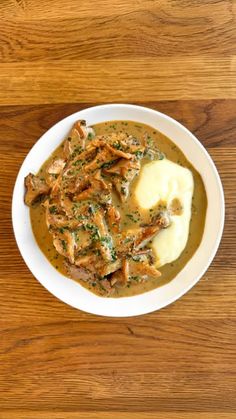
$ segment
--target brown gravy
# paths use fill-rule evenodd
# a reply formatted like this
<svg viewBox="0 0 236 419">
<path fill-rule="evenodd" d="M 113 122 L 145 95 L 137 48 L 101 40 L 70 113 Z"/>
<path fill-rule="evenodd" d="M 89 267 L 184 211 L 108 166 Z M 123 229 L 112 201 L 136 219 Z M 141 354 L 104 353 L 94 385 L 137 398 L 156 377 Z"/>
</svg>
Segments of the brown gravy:
<svg viewBox="0 0 236 419">
<path fill-rule="evenodd" d="M 145 133 L 152 142 L 165 154 L 166 158 L 191 170 L 194 180 L 194 192 L 192 202 L 192 214 L 191 218 L 188 242 L 184 250 L 178 259 L 171 263 L 165 265 L 159 269 L 163 275 L 159 278 L 151 279 L 143 283 L 135 283 L 125 288 L 116 289 L 112 297 L 119 297 L 135 295 L 151 290 L 168 282 L 176 276 L 194 254 L 200 244 L 204 229 L 207 204 L 207 200 L 206 193 L 202 179 L 200 175 L 186 158 L 182 152 L 171 140 L 161 133 L 149 126 L 131 121 L 108 121 L 108 122 L 97 124 L 93 126 L 94 130 L 97 135 L 105 133 L 117 132 L 121 131 L 139 137 Z M 41 250 L 54 267 L 66 276 L 66 272 L 63 264 L 64 258 L 57 253 L 52 243 L 52 238 L 45 223 L 45 213 L 40 204 L 29 209 L 30 213 L 32 228 L 37 242 Z M 133 194 L 137 178 L 132 184 L 130 191 L 130 198 L 127 203 L 123 204 L 119 202 L 115 202 L 122 216 L 122 226 L 125 228 L 132 226 L 141 218 L 143 220 L 147 219 L 147 211 L 143 210 L 138 207 Z M 61 144 L 42 166 L 39 172 L 40 177 L 44 178 L 46 167 L 53 158 L 61 156 L 63 147 Z M 80 284 L 89 289 L 98 295 L 100 291 L 85 282 L 81 281 Z M 136 219 L 128 214 L 138 214 Z M 141 164 L 146 163 L 145 158 Z"/>
</svg>

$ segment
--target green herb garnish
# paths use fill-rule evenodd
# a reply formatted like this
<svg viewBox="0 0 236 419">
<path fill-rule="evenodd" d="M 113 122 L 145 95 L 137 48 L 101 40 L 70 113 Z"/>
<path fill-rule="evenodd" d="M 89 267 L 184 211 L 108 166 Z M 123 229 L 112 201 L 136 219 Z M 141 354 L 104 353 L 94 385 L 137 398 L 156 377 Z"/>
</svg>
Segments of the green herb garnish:
<svg viewBox="0 0 236 419">
<path fill-rule="evenodd" d="M 88 140 L 92 140 L 94 136 L 91 132 L 89 132 L 87 138 Z"/>
<path fill-rule="evenodd" d="M 55 214 L 57 212 L 57 208 L 54 204 L 53 206 L 49 207 L 49 211 L 51 214 Z"/>
<path fill-rule="evenodd" d="M 137 150 L 133 153 L 135 154 L 137 158 L 142 158 L 143 156 L 143 152 L 141 150 Z"/>
<path fill-rule="evenodd" d="M 61 240 L 64 251 L 67 251 L 67 242 L 66 244 L 65 240 Z"/>
</svg>

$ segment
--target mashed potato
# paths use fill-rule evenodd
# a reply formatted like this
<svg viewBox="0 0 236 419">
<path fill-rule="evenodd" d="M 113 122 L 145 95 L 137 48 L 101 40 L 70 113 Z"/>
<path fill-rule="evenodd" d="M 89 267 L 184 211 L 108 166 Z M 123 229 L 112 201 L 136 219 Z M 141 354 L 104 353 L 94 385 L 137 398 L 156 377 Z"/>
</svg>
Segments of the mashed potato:
<svg viewBox="0 0 236 419">
<path fill-rule="evenodd" d="M 174 201 L 178 200 L 181 204 L 182 209 L 178 215 L 171 215 L 171 219 L 172 223 L 170 227 L 161 231 L 154 239 L 152 245 L 153 250 L 157 258 L 156 266 L 160 267 L 177 259 L 185 247 L 188 239 L 191 214 L 191 205 L 194 186 L 192 174 L 190 170 L 179 165 L 167 159 L 163 159 L 146 164 L 141 171 L 139 180 L 135 190 L 135 194 L 139 205 L 144 209 L 150 209 L 159 203 L 164 201 L 169 209 Z"/>
</svg>

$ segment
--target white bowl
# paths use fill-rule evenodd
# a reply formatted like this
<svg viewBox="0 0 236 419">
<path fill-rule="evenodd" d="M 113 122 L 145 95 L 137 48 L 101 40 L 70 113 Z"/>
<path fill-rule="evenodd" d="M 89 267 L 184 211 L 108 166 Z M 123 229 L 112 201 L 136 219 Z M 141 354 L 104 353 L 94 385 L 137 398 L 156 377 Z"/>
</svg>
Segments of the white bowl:
<svg viewBox="0 0 236 419">
<path fill-rule="evenodd" d="M 151 312 L 166 306 L 179 298 L 196 284 L 210 264 L 218 248 L 223 231 L 224 219 L 224 196 L 221 182 L 214 163 L 205 149 L 192 133 L 179 123 L 168 116 L 156 111 L 142 107 L 124 104 L 113 104 L 93 107 L 77 112 L 59 122 L 46 132 L 37 142 L 30 151 L 23 163 L 17 177 L 13 194 L 12 211 L 13 226 L 16 240 L 20 251 L 27 265 L 32 273 L 45 288 L 62 301 L 78 309 L 95 314 L 107 316 L 133 316 Z M 39 248 L 36 242 L 32 231 L 29 214 L 29 209 L 23 202 L 24 190 L 24 177 L 30 172 L 36 173 L 47 158 L 66 136 L 74 122 L 79 119 L 85 119 L 89 125 L 112 120 L 128 120 L 135 121 L 149 125 L 166 135 L 182 150 L 187 158 L 202 176 L 206 189 L 208 201 L 205 229 L 201 244 L 191 259 L 172 281 L 161 287 L 137 296 L 118 298 L 105 298 L 94 295 L 79 284 L 59 273 L 49 262 Z"/>
</svg>

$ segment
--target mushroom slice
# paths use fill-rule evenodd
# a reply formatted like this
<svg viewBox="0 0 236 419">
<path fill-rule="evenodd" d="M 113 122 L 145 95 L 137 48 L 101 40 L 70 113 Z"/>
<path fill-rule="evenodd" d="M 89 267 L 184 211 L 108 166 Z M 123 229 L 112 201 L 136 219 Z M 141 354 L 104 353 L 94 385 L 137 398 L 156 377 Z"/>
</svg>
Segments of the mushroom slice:
<svg viewBox="0 0 236 419">
<path fill-rule="evenodd" d="M 24 182 L 26 190 L 25 194 L 24 199 L 26 205 L 31 206 L 40 198 L 48 194 L 50 190 L 50 187 L 46 184 L 44 180 L 39 178 L 39 177 L 30 173 L 30 174 L 26 176 Z"/>
</svg>

